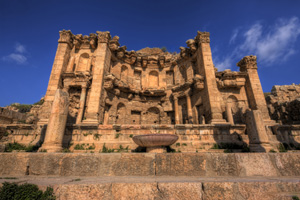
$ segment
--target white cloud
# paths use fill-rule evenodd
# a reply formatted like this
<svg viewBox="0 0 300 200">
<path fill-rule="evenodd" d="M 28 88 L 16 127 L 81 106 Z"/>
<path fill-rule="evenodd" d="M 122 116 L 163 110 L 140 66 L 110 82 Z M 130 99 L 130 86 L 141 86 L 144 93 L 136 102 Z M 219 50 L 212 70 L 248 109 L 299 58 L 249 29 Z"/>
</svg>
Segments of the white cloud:
<svg viewBox="0 0 300 200">
<path fill-rule="evenodd" d="M 236 63 L 244 56 L 253 54 L 257 56 L 259 62 L 266 66 L 271 65 L 275 63 L 282 62 L 286 61 L 289 57 L 293 55 L 297 52 L 294 45 L 297 39 L 300 34 L 300 25 L 299 18 L 293 17 L 289 19 L 281 19 L 277 20 L 276 24 L 268 27 L 264 26 L 261 22 L 257 22 L 250 27 L 246 29 L 243 33 L 238 35 L 238 32 L 233 31 L 233 35 L 231 37 L 229 41 L 230 44 L 236 41 L 240 41 L 231 53 L 225 56 L 222 61 L 216 63 L 216 67 L 220 68 L 224 68 L 223 64 L 234 66 L 233 59 Z"/>
<path fill-rule="evenodd" d="M 22 53 L 26 53 L 26 49 L 25 46 L 19 43 L 16 43 L 15 48 L 15 52 Z"/>
<path fill-rule="evenodd" d="M 231 37 L 229 41 L 229 44 L 233 44 L 235 41 L 238 35 L 239 31 L 238 27 L 237 29 L 234 29 L 234 30 Z"/>
<path fill-rule="evenodd" d="M 4 56 L 1 58 L 3 61 L 10 62 L 14 62 L 18 64 L 25 64 L 27 61 L 27 53 L 28 53 L 24 45 L 20 44 L 21 43 L 16 43 L 15 47 L 14 48 L 14 53 L 12 53 L 6 56 Z"/>
<path fill-rule="evenodd" d="M 27 59 L 24 55 L 16 53 L 11 53 L 10 55 L 2 57 L 2 60 L 6 61 L 10 61 L 15 62 L 19 64 L 25 64 L 27 60 Z"/>
</svg>

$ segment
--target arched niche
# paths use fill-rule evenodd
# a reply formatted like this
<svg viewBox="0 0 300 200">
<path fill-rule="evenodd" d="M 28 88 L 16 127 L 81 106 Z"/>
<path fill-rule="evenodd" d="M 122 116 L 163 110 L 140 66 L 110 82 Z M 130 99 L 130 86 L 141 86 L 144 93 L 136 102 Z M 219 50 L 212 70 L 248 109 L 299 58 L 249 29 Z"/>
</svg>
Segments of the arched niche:
<svg viewBox="0 0 300 200">
<path fill-rule="evenodd" d="M 239 107 L 239 103 L 237 98 L 233 95 L 230 95 L 227 99 L 226 101 L 227 105 L 225 106 L 229 106 L 231 109 L 232 114 L 233 118 L 234 124 L 238 124 L 242 123 L 242 115 L 241 110 L 243 109 Z"/>
<path fill-rule="evenodd" d="M 149 88 L 157 88 L 159 85 L 159 75 L 157 71 L 151 71 L 149 74 L 149 80 L 148 78 L 149 82 Z"/>
<path fill-rule="evenodd" d="M 127 83 L 128 79 L 128 67 L 124 65 L 121 67 L 120 79 L 124 82 Z"/>
<path fill-rule="evenodd" d="M 89 69 L 90 69 L 89 62 L 90 58 L 89 54 L 85 53 L 84 53 L 80 55 L 78 63 L 76 70 L 77 71 L 85 71 Z"/>
<path fill-rule="evenodd" d="M 119 103 L 117 107 L 116 116 L 116 124 L 125 124 L 126 114 L 126 108 L 124 104 L 123 103 Z"/>
</svg>

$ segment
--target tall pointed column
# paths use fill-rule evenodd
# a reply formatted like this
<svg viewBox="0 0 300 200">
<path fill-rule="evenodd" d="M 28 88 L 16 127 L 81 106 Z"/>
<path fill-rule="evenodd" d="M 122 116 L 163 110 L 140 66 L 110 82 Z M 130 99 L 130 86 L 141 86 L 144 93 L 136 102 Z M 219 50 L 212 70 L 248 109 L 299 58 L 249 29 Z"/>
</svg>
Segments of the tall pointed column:
<svg viewBox="0 0 300 200">
<path fill-rule="evenodd" d="M 223 119 L 221 107 L 221 96 L 219 91 L 218 91 L 215 73 L 214 65 L 212 59 L 212 55 L 210 45 L 210 34 L 207 32 L 198 32 L 198 33 L 195 39 L 198 44 L 198 49 L 196 53 L 197 55 L 197 66 L 199 71 L 201 75 L 205 77 L 205 83 L 203 100 L 206 111 L 205 116 L 208 123 L 225 123 L 227 122 Z"/>
<path fill-rule="evenodd" d="M 108 32 L 101 32 L 97 31 L 98 37 L 98 46 L 94 53 L 95 57 L 95 63 L 91 88 L 91 93 L 89 98 L 89 102 L 87 106 L 87 114 L 86 118 L 88 119 L 82 122 L 87 123 L 99 123 L 99 119 L 102 111 L 103 113 L 104 111 L 104 105 L 101 106 L 101 98 L 103 98 L 103 80 L 105 72 L 109 69 L 111 58 L 111 54 L 110 50 L 108 46 L 108 43 L 111 38 L 110 33 Z"/>
<path fill-rule="evenodd" d="M 86 100 L 86 93 L 87 87 L 85 84 L 83 87 L 82 85 L 81 95 L 80 97 L 79 110 L 76 121 L 76 125 L 77 124 L 81 123 L 84 111 L 85 104 Z"/>
<path fill-rule="evenodd" d="M 248 76 L 247 76 L 245 88 L 246 88 L 246 92 L 248 99 L 249 107 L 253 110 L 260 110 L 263 118 L 265 120 L 270 121 L 270 118 L 266 102 L 261 85 L 261 84 L 257 71 L 257 60 L 256 56 L 255 56 L 249 55 L 251 56 L 245 56 L 242 60 L 237 63 L 237 66 L 239 66 L 241 72 L 247 72 Z"/>
<path fill-rule="evenodd" d="M 47 150 L 47 152 L 58 152 L 62 150 L 63 138 L 65 131 L 68 113 L 69 101 L 69 96 L 67 92 L 60 89 L 58 89 L 55 94 L 55 95 L 52 107 L 48 124 L 45 137 L 44 142 L 41 148 L 41 150 Z"/>
<path fill-rule="evenodd" d="M 63 30 L 59 32 L 60 36 L 56 53 L 50 77 L 47 90 L 45 97 L 45 101 L 42 107 L 42 110 L 40 115 L 40 119 L 39 123 L 43 124 L 47 123 L 50 116 L 49 115 L 56 90 L 60 88 L 62 83 L 61 78 L 62 73 L 66 70 L 70 56 L 70 53 L 72 49 L 73 45 L 72 40 L 73 42 L 73 35 L 70 30 Z"/>
</svg>

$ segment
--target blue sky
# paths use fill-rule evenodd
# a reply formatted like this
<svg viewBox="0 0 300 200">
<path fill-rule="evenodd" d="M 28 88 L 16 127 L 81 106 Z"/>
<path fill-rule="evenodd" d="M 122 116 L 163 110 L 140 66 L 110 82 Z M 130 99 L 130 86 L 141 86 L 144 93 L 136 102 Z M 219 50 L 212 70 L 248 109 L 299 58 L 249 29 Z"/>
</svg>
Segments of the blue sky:
<svg viewBox="0 0 300 200">
<path fill-rule="evenodd" d="M 160 47 L 165 46 L 170 52 L 179 51 L 179 46 L 186 46 L 185 41 L 195 36 L 198 30 L 211 32 L 211 44 L 214 64 L 221 70 L 225 69 L 238 70 L 236 63 L 244 56 L 253 54 L 258 56 L 258 69 L 264 92 L 270 91 L 273 85 L 299 84 L 300 62 L 300 0 L 268 0 L 250 1 L 238 0 L 218 1 L 214 0 L 182 1 L 173 0 L 169 1 L 158 0 L 146 1 L 139 0 L 115 1 L 73 1 L 55 0 L 48 1 L 34 0 L 30 1 L 22 0 L 0 0 L 0 107 L 16 102 L 30 104 L 38 101 L 45 94 L 57 46 L 57 41 L 59 36 L 58 31 L 64 29 L 70 30 L 75 34 L 89 34 L 98 31 L 110 31 L 113 36 L 117 34 L 120 38 L 120 43 L 127 46 L 127 50 L 138 50 L 145 47 Z"/>
</svg>

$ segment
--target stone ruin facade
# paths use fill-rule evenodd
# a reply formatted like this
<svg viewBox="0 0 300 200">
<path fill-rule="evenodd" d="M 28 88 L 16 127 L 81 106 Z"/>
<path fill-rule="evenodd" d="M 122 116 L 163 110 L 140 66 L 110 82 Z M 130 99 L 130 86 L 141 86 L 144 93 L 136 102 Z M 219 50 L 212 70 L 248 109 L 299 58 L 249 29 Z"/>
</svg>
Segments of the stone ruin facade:
<svg viewBox="0 0 300 200">
<path fill-rule="evenodd" d="M 286 85 L 280 86 L 276 85 L 272 87 L 271 93 L 266 98 L 267 103 L 271 118 L 281 124 L 300 124 L 300 85 L 296 85 L 294 84 L 292 85 Z"/>
<path fill-rule="evenodd" d="M 251 151 L 268 151 L 277 147 L 280 142 L 291 142 L 298 143 L 300 130 L 298 127 L 283 127 L 270 118 L 267 105 L 257 71 L 256 56 L 245 56 L 237 64 L 241 71 L 224 70 L 220 72 L 214 67 L 210 44 L 210 34 L 206 32 L 198 32 L 195 38 L 186 41 L 187 47 L 180 47 L 180 54 L 172 54 L 157 48 L 147 48 L 137 51 L 127 51 L 127 47 L 120 45 L 118 36 L 111 37 L 110 33 L 98 31 L 89 35 L 73 35 L 71 31 L 61 30 L 58 46 L 43 105 L 38 110 L 35 114 L 37 123 L 32 124 L 14 125 L 10 124 L 3 126 L 5 130 L 12 132 L 5 141 L 19 141 L 25 143 L 31 143 L 44 142 L 43 146 L 46 150 L 55 149 L 59 151 L 64 147 L 69 147 L 73 150 L 75 145 L 92 146 L 96 152 L 104 147 L 117 149 L 121 146 L 134 150 L 138 149 L 131 139 L 134 135 L 154 133 L 170 133 L 179 135 L 179 141 L 171 147 L 176 150 L 184 152 L 207 151 L 215 144 L 234 144 L 242 147 L 249 145 Z M 270 103 L 271 116 L 276 115 L 278 108 Z M 67 95 L 69 100 L 55 99 Z M 279 98 L 280 94 L 274 95 L 269 99 Z M 54 142 L 53 138 L 60 138 Z"/>
</svg>

